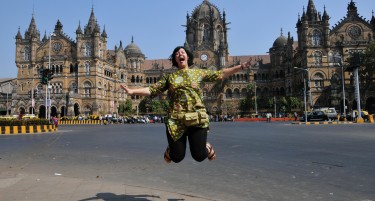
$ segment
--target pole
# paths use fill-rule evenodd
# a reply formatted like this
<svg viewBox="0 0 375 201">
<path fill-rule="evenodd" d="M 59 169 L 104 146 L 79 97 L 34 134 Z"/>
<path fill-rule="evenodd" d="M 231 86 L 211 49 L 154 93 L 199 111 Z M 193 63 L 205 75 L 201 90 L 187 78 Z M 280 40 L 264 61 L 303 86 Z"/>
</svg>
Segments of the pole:
<svg viewBox="0 0 375 201">
<path fill-rule="evenodd" d="M 342 75 L 342 85 L 343 101 L 343 109 L 344 121 L 346 118 L 346 107 L 345 92 L 345 82 L 344 71 L 344 67 L 342 59 L 342 57 L 340 57 L 340 62 L 342 73 L 341 71 Z"/>
<path fill-rule="evenodd" d="M 50 119 L 50 113 L 51 115 L 50 108 L 51 108 L 50 105 L 51 103 L 49 90 L 50 86 L 50 82 L 48 78 L 46 88 L 46 119 Z M 50 34 L 49 43 L 49 53 L 48 70 L 52 69 L 51 68 L 51 44 L 52 36 L 57 36 L 53 33 Z"/>
<path fill-rule="evenodd" d="M 9 110 L 8 107 L 8 94 L 10 90 L 10 80 L 8 83 L 7 97 L 6 107 L 7 113 L 7 115 Z M 9 112 L 9 114 L 10 114 L 10 113 Z"/>
<path fill-rule="evenodd" d="M 357 105 L 358 116 L 357 121 L 362 118 L 361 115 L 361 108 L 360 99 L 359 86 L 359 82 L 358 67 L 354 68 L 355 85 L 355 90 Z"/>
<path fill-rule="evenodd" d="M 45 114 L 45 118 L 48 119 L 49 119 L 48 116 L 48 92 L 49 84 L 49 80 L 47 81 L 46 90 L 45 105 L 46 105 L 45 110 L 46 108 Z M 49 43 L 49 50 L 48 65 L 48 69 L 50 69 L 51 57 L 51 42 L 52 34 L 50 34 Z"/>
<path fill-rule="evenodd" d="M 31 107 L 32 105 L 31 110 L 31 114 L 34 114 L 34 103 L 35 105 L 34 100 L 34 75 L 35 77 L 34 70 L 34 66 L 32 70 L 32 72 L 33 76 L 32 81 L 31 98 Z"/>
<path fill-rule="evenodd" d="M 307 123 L 307 104 L 306 91 L 307 93 L 306 87 L 306 83 L 309 79 L 310 75 L 309 76 L 309 71 L 310 70 L 297 67 L 294 67 L 294 68 L 299 70 L 303 70 L 307 72 L 307 78 L 304 78 L 304 101 L 305 117 L 305 123 Z M 312 106 L 311 92 L 311 88 L 309 91 L 310 105 L 310 109 Z M 309 83 L 310 85 L 310 82 Z"/>
<path fill-rule="evenodd" d="M 276 119 L 276 99 L 274 95 L 274 116 Z"/>
<path fill-rule="evenodd" d="M 256 82 L 255 84 L 255 109 L 256 115 L 258 115 L 257 106 L 257 100 L 256 87 Z"/>
<path fill-rule="evenodd" d="M 307 78 L 309 90 L 309 101 L 310 109 L 311 111 L 313 106 L 312 101 L 311 86 L 310 81 L 310 75 L 309 68 L 306 69 L 307 73 Z"/>
<path fill-rule="evenodd" d="M 305 79 L 304 82 L 304 103 L 305 117 L 305 123 L 307 123 L 307 104 L 306 101 L 307 103 L 306 96 L 306 83 L 307 79 Z"/>
</svg>

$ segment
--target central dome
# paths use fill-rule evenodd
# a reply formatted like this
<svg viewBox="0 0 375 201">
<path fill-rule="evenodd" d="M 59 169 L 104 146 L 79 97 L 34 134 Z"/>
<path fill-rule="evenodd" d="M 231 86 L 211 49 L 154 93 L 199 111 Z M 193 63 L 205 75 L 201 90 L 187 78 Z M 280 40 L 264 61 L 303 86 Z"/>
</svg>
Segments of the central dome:
<svg viewBox="0 0 375 201">
<path fill-rule="evenodd" d="M 284 47 L 287 43 L 287 38 L 285 36 L 281 35 L 274 41 L 273 46 L 274 47 Z"/>
<path fill-rule="evenodd" d="M 143 54 L 140 48 L 134 43 L 133 38 L 131 42 L 131 43 L 125 47 L 124 52 L 128 55 L 134 55 L 132 56 L 139 55 L 143 55 Z"/>
<path fill-rule="evenodd" d="M 218 8 L 214 5 L 209 2 L 208 0 L 204 0 L 200 5 L 196 7 L 192 13 L 192 15 L 195 19 L 199 19 L 204 18 L 211 15 L 212 12 L 212 18 L 215 19 L 221 19 L 220 13 Z"/>
</svg>

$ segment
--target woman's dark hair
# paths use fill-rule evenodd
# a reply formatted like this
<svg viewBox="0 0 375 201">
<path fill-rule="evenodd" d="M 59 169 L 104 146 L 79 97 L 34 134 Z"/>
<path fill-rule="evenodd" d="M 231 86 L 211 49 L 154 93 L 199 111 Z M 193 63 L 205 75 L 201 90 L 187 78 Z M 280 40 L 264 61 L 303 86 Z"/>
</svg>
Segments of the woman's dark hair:
<svg viewBox="0 0 375 201">
<path fill-rule="evenodd" d="M 193 61 L 194 57 L 192 53 L 184 47 L 183 46 L 180 46 L 176 47 L 173 51 L 173 52 L 171 56 L 170 56 L 169 60 L 172 61 L 172 65 L 176 67 L 178 67 L 178 64 L 175 58 L 176 54 L 176 52 L 178 52 L 181 48 L 184 49 L 187 54 L 189 58 L 188 59 L 188 65 L 191 66 L 194 64 Z"/>
</svg>

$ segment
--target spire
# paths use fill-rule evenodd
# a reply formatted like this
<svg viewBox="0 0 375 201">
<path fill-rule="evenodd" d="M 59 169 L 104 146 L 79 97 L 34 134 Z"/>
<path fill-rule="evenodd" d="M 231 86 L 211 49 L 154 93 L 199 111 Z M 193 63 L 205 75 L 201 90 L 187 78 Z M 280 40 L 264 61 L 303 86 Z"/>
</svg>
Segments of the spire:
<svg viewBox="0 0 375 201">
<path fill-rule="evenodd" d="M 79 20 L 79 25 L 76 31 L 76 34 L 82 34 L 82 30 L 80 25 L 80 21 Z"/>
<path fill-rule="evenodd" d="M 298 15 L 298 19 L 296 25 L 296 27 L 299 27 L 302 23 L 301 22 L 301 18 L 299 12 Z"/>
<path fill-rule="evenodd" d="M 22 36 L 20 32 L 20 28 L 19 26 L 18 31 L 16 37 L 16 39 L 22 39 Z"/>
<path fill-rule="evenodd" d="M 97 24 L 97 20 L 96 19 L 94 29 L 94 33 L 100 33 L 100 27 L 98 23 Z"/>
<path fill-rule="evenodd" d="M 105 30 L 105 25 L 104 25 L 102 34 L 100 35 L 104 38 L 107 38 L 107 34 Z"/>
<path fill-rule="evenodd" d="M 280 31 L 280 36 L 283 36 L 283 28 L 280 29 L 281 33 Z"/>
<path fill-rule="evenodd" d="M 348 18 L 350 16 L 358 16 L 356 4 L 355 6 L 355 2 L 353 2 L 353 0 L 351 0 L 351 2 L 348 4 L 347 9 L 347 14 Z"/>
<path fill-rule="evenodd" d="M 47 37 L 46 31 L 45 31 L 42 41 L 44 42 L 48 40 Z"/>
<path fill-rule="evenodd" d="M 39 37 L 39 33 L 37 29 L 36 23 L 34 18 L 34 14 L 33 13 L 31 21 L 29 25 L 29 27 L 26 33 L 25 34 L 25 38 L 30 39 L 32 37 Z"/>
<path fill-rule="evenodd" d="M 85 34 L 89 34 L 93 33 L 94 30 L 96 26 L 96 21 L 94 13 L 94 11 L 93 6 L 91 12 L 90 17 L 88 23 L 85 28 L 84 32 Z"/>
<path fill-rule="evenodd" d="M 324 5 L 324 11 L 322 20 L 328 22 L 330 18 L 326 11 L 326 7 Z"/>
<path fill-rule="evenodd" d="M 318 17 L 318 14 L 314 4 L 313 0 L 309 0 L 307 8 L 307 12 L 306 14 L 308 18 L 308 21 L 314 21 L 318 20 L 317 15 Z"/>
<path fill-rule="evenodd" d="M 123 48 L 122 41 L 120 39 L 120 44 L 118 48 L 120 50 L 124 49 Z"/>
<path fill-rule="evenodd" d="M 370 23 L 373 27 L 374 31 L 375 29 L 375 23 L 374 10 L 372 10 L 372 17 Z"/>
<path fill-rule="evenodd" d="M 56 33 L 60 33 L 62 30 L 63 25 L 62 24 L 60 21 L 61 20 L 58 20 L 55 26 L 54 32 Z"/>
<path fill-rule="evenodd" d="M 307 17 L 305 10 L 305 8 L 303 5 L 303 11 L 301 19 L 303 21 L 308 20 Z"/>
</svg>

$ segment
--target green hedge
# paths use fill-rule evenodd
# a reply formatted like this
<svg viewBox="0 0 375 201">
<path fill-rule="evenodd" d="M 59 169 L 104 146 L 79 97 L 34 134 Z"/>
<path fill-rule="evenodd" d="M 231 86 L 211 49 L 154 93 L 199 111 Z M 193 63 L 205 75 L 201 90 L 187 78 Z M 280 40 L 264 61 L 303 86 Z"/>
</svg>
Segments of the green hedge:
<svg viewBox="0 0 375 201">
<path fill-rule="evenodd" d="M 51 124 L 48 120 L 44 119 L 37 119 L 19 120 L 13 119 L 11 120 L 0 120 L 0 126 L 22 126 L 39 125 L 51 125 Z"/>
</svg>

